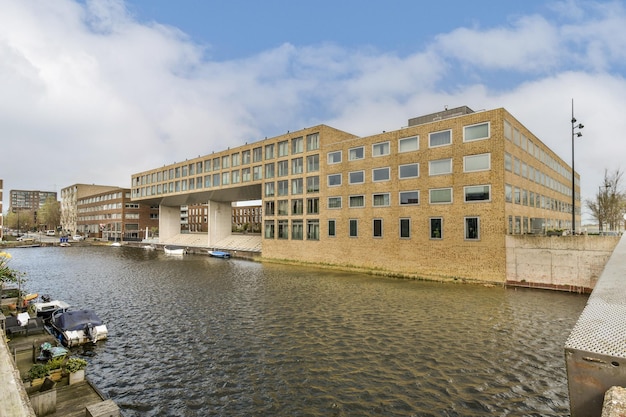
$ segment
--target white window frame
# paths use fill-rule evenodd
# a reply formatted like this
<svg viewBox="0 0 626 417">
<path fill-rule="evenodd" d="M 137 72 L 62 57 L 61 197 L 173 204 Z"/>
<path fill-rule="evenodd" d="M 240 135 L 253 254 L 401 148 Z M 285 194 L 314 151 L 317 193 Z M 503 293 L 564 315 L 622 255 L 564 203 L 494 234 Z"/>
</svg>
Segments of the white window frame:
<svg viewBox="0 0 626 417">
<path fill-rule="evenodd" d="M 365 175 L 363 170 L 359 170 L 361 171 L 352 171 L 348 173 L 349 175 L 349 183 L 350 185 L 357 184 L 363 184 L 365 181 Z M 358 182 L 352 182 L 352 174 L 356 174 L 359 173 L 362 175 L 362 181 Z"/>
<path fill-rule="evenodd" d="M 365 155 L 364 154 L 364 148 L 363 146 L 359 146 L 359 147 L 350 148 L 348 151 L 349 155 L 349 161 L 361 160 L 364 159 Z M 353 151 L 358 151 L 356 150 L 360 150 L 362 154 L 361 157 L 353 157 Z"/>
<path fill-rule="evenodd" d="M 491 153 L 482 153 L 484 154 L 468 155 L 464 156 L 463 159 L 463 166 L 464 172 L 474 172 L 489 171 L 491 168 Z M 484 158 L 488 159 L 487 160 L 487 167 L 485 168 L 471 169 L 471 170 L 467 168 L 467 164 L 468 160 L 473 160 L 471 159 L 477 160 L 482 159 Z"/>
<path fill-rule="evenodd" d="M 429 133 L 429 148 L 434 148 L 439 147 L 448 146 L 452 145 L 452 130 L 450 129 L 446 129 L 448 130 L 443 130 Z M 449 132 L 449 141 L 448 143 L 432 145 L 432 137 L 435 135 L 440 134 L 445 132 Z"/>
<path fill-rule="evenodd" d="M 372 169 L 372 182 L 382 182 L 391 180 L 390 175 L 390 167 L 384 167 L 382 168 L 376 168 Z M 376 179 L 376 173 L 379 172 L 384 172 L 385 170 L 387 174 L 386 178 L 382 179 Z"/>
<path fill-rule="evenodd" d="M 331 152 L 328 152 L 327 155 L 327 162 L 329 165 L 341 163 L 342 161 L 342 151 L 335 151 Z M 339 155 L 337 156 L 339 156 L 338 160 L 335 160 L 335 156 Z"/>
<path fill-rule="evenodd" d="M 464 126 L 463 131 L 463 142 L 470 142 L 489 139 L 490 137 L 490 122 L 487 121 L 466 126 Z M 487 135 L 483 137 L 483 136 L 475 138 L 468 138 L 467 130 L 469 129 L 478 127 L 483 125 L 487 125 Z"/>
<path fill-rule="evenodd" d="M 412 152 L 415 151 L 419 150 L 419 136 L 410 136 L 412 137 L 400 138 L 398 141 L 398 153 Z M 413 142 L 414 140 L 416 145 L 414 148 L 410 146 L 410 149 L 403 150 L 403 143 L 409 143 Z"/>
<path fill-rule="evenodd" d="M 372 237 L 376 239 L 380 239 L 384 237 L 384 222 L 382 218 L 376 218 L 372 219 Z M 380 235 L 376 235 L 375 233 L 376 227 L 375 229 L 375 224 L 376 222 L 380 222 Z"/>
<path fill-rule="evenodd" d="M 342 197 L 340 196 L 331 196 L 333 197 L 328 197 L 327 202 L 327 208 L 330 210 L 341 209 L 342 207 Z M 332 207 L 330 203 L 332 198 L 334 200 L 335 200 L 339 202 L 339 206 L 337 207 Z"/>
<path fill-rule="evenodd" d="M 434 161 L 429 161 L 429 176 L 447 175 L 452 174 L 453 170 L 453 165 L 452 158 L 442 158 L 444 159 L 432 160 Z M 448 160 L 449 164 L 449 171 L 443 172 L 433 173 L 433 167 L 435 163 L 443 162 Z"/>
<path fill-rule="evenodd" d="M 475 203 L 490 202 L 491 200 L 491 185 L 489 184 L 481 184 L 479 185 L 475 185 L 465 186 L 464 189 L 464 201 L 467 203 Z M 467 193 L 468 189 L 472 188 L 476 188 L 474 187 L 488 187 L 489 198 L 485 200 L 468 200 L 467 197 Z"/>
<path fill-rule="evenodd" d="M 453 202 L 453 191 L 452 187 L 441 187 L 443 188 L 438 188 L 430 189 L 429 192 L 429 204 L 433 205 L 448 204 L 452 204 Z M 432 193 L 435 191 L 442 191 L 444 190 L 449 190 L 450 194 L 450 200 L 448 201 L 443 201 L 433 202 Z"/>
<path fill-rule="evenodd" d="M 386 156 L 390 154 L 390 143 L 391 142 L 387 141 L 386 142 L 382 142 L 376 143 L 372 145 L 372 157 L 377 157 Z"/>
<path fill-rule="evenodd" d="M 398 175 L 399 179 L 404 179 L 419 178 L 419 171 L 420 173 L 419 163 L 412 163 L 410 164 L 405 164 L 399 165 L 398 170 Z M 402 171 L 402 167 L 406 167 L 409 166 L 416 166 L 417 168 L 417 175 L 413 176 L 407 176 L 403 177 L 401 173 Z"/>
<path fill-rule="evenodd" d="M 402 206 L 406 206 L 408 205 L 415 206 L 420 204 L 420 191 L 418 190 L 407 190 L 405 191 L 401 191 L 398 196 L 399 200 L 398 199 L 398 204 Z M 402 203 L 402 195 L 408 193 L 417 193 L 417 203 Z"/>
<path fill-rule="evenodd" d="M 361 194 L 362 195 L 350 195 L 349 198 L 349 208 L 364 208 L 365 206 L 365 196 Z M 359 206 L 355 205 L 353 207 L 352 203 L 352 199 L 359 197 L 362 199 L 363 204 Z"/>
<path fill-rule="evenodd" d="M 464 219 L 464 240 L 471 241 L 478 241 L 481 239 L 480 228 L 480 217 L 478 216 L 466 216 Z M 470 219 L 476 219 L 477 221 L 477 231 L 476 233 L 477 237 L 473 238 L 468 237 L 468 226 L 467 221 Z"/>
<path fill-rule="evenodd" d="M 372 207 L 388 207 L 392 204 L 391 203 L 390 193 L 386 192 L 388 193 L 374 193 L 372 196 Z M 386 196 L 387 198 L 387 200 L 385 204 L 379 205 L 375 203 L 376 199 L 376 196 Z"/>
<path fill-rule="evenodd" d="M 334 174 L 328 174 L 327 177 L 327 186 L 330 187 L 334 187 L 341 186 L 342 184 L 342 175 L 341 173 L 338 173 Z M 336 184 L 331 184 L 331 177 L 337 177 L 339 178 L 339 182 Z"/>
</svg>

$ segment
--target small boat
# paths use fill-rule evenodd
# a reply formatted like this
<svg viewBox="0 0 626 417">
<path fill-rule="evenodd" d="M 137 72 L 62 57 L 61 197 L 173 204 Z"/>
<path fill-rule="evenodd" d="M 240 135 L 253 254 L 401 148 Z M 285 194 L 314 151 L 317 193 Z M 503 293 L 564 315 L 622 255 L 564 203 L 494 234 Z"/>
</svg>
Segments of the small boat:
<svg viewBox="0 0 626 417">
<path fill-rule="evenodd" d="M 165 246 L 164 249 L 165 254 L 172 255 L 183 255 L 186 253 L 186 249 L 183 247 L 169 246 Z"/>
<path fill-rule="evenodd" d="M 82 310 L 58 312 L 51 317 L 50 324 L 54 335 L 65 347 L 71 347 L 89 343 L 95 343 L 108 337 L 108 330 L 106 326 L 93 310 L 87 309 Z"/>
<path fill-rule="evenodd" d="M 229 252 L 219 251 L 208 251 L 208 253 L 210 256 L 224 259 L 227 259 L 231 256 Z"/>
<path fill-rule="evenodd" d="M 112 247 L 120 247 L 123 245 L 119 242 L 114 242 L 109 245 Z"/>
<path fill-rule="evenodd" d="M 144 245 L 143 248 L 145 250 L 154 250 L 156 249 L 155 245 Z"/>
<path fill-rule="evenodd" d="M 66 242 L 62 242 L 58 245 L 61 247 L 70 247 L 71 245 L 70 243 Z"/>
</svg>

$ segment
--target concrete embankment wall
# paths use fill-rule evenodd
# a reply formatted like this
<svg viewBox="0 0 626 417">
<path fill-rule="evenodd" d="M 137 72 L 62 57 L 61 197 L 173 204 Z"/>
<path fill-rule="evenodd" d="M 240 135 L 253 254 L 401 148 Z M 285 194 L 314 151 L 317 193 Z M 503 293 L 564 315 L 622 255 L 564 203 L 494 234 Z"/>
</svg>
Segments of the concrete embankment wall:
<svg viewBox="0 0 626 417">
<path fill-rule="evenodd" d="M 529 236 L 506 236 L 507 261 L 506 270 L 506 283 L 510 285 L 588 293 L 592 291 L 605 266 L 620 238 L 609 236 L 555 236 L 551 237 Z"/>
<path fill-rule="evenodd" d="M 19 373 L 15 367 L 13 361 L 10 351 L 6 343 L 4 334 L 0 328 L 0 416 L 23 417 L 35 417 L 35 413 L 31 405 L 27 394 L 21 380 Z"/>
</svg>

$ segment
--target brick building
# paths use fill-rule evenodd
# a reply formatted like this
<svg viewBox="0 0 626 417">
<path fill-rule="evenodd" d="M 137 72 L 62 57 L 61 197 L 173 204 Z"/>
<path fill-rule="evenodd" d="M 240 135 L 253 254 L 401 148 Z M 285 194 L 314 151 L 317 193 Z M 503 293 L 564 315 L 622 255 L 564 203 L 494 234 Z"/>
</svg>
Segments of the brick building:
<svg viewBox="0 0 626 417">
<path fill-rule="evenodd" d="M 543 234 L 552 229 L 570 229 L 572 191 L 579 201 L 579 178 L 576 174 L 575 190 L 571 189 L 571 168 L 541 141 L 504 109 L 475 112 L 465 106 L 411 119 L 407 127 L 366 137 L 360 137 L 321 125 L 132 175 L 132 200 L 160 204 L 161 238 L 164 242 L 181 231 L 173 223 L 181 204 L 205 204 L 208 209 L 209 243 L 230 233 L 230 219 L 225 214 L 233 201 L 262 199 L 263 232 L 262 257 L 368 269 L 380 272 L 428 277 L 457 277 L 494 282 L 505 282 L 507 251 L 505 238 L 507 234 Z"/>
</svg>

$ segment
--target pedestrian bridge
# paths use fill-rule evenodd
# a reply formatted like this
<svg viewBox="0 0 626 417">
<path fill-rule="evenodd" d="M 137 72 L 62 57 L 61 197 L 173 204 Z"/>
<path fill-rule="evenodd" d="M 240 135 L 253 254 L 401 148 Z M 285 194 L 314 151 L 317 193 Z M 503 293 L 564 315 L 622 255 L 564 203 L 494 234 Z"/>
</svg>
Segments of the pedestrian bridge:
<svg viewBox="0 0 626 417">
<path fill-rule="evenodd" d="M 159 240 L 159 244 L 199 248 L 216 249 L 230 251 L 261 252 L 262 244 L 262 237 L 258 234 L 232 234 L 216 241 L 212 243 L 209 242 L 208 233 L 186 233 L 172 236 L 165 241 Z"/>
</svg>

